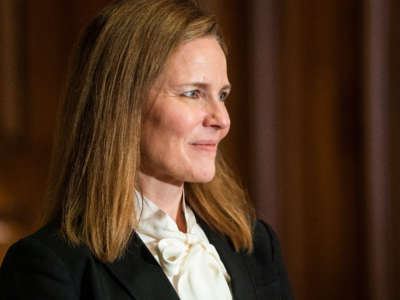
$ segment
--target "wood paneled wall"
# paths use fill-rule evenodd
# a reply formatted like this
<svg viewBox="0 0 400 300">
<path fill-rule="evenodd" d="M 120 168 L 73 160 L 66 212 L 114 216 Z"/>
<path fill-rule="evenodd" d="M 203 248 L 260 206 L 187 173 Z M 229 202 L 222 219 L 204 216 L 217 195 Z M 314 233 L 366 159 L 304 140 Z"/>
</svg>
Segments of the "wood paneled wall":
<svg viewBox="0 0 400 300">
<path fill-rule="evenodd" d="M 398 196 L 399 165 L 394 153 L 398 153 L 397 121 L 399 112 L 398 97 L 398 52 L 400 29 L 396 17 L 400 11 L 398 4 L 390 0 L 315 1 L 311 0 L 266 1 L 253 0 L 248 15 L 250 38 L 248 42 L 250 60 L 248 89 L 251 96 L 248 100 L 251 106 L 249 122 L 250 146 L 250 188 L 258 208 L 258 213 L 274 224 L 280 235 L 296 299 L 398 299 L 399 289 L 395 282 L 400 269 L 398 264 L 399 234 L 398 217 L 399 213 Z"/>
<path fill-rule="evenodd" d="M 49 162 L 57 106 L 64 80 L 68 58 L 73 43 L 82 27 L 107 1 L 85 1 L 84 5 L 79 1 L 57 1 L 47 0 L 41 1 L 1 0 L 1 17 L 0 78 L 1 94 L 0 109 L 0 250 L 0 262 L 11 243 L 37 229 Z"/>
<path fill-rule="evenodd" d="M 388 256 L 390 269 L 388 270 L 389 278 L 389 297 L 392 299 L 400 299 L 400 286 L 398 280 L 400 277 L 400 195 L 400 161 L 399 157 L 400 149 L 400 136 L 399 132 L 400 126 L 400 60 L 399 52 L 400 48 L 400 25 L 399 21 L 400 5 L 400 1 L 390 1 L 389 12 L 389 50 L 388 55 L 390 59 L 388 63 L 390 68 L 389 75 L 390 84 L 389 109 L 389 124 L 390 128 L 389 143 L 389 152 L 390 194 L 389 198 L 390 202 L 389 210 L 390 214 L 389 221 L 389 233 L 388 245 L 390 249 Z"/>
<path fill-rule="evenodd" d="M 390 1 L 390 17 L 389 32 L 390 40 L 389 44 L 390 88 L 390 105 L 389 109 L 390 115 L 390 134 L 389 138 L 390 144 L 389 148 L 390 178 L 390 224 L 388 244 L 390 248 L 389 259 L 390 270 L 388 271 L 390 279 L 389 288 L 391 299 L 400 299 L 400 286 L 398 280 L 400 277 L 400 198 L 400 161 L 399 157 L 400 149 L 400 135 L 399 133 L 400 125 L 400 57 L 399 53 L 400 47 L 400 24 L 398 20 L 400 11 L 400 1 Z"/>
<path fill-rule="evenodd" d="M 361 38 L 357 35 L 362 25 L 362 7 L 354 1 L 284 1 L 278 9 L 280 20 L 277 61 L 279 75 L 275 114 L 277 135 L 272 147 L 276 148 L 276 175 L 278 227 L 294 289 L 297 299 L 365 299 L 361 287 L 365 272 L 360 251 L 363 247 L 362 224 L 363 219 L 362 174 L 363 158 L 361 154 L 362 99 L 361 80 L 362 71 Z"/>
</svg>

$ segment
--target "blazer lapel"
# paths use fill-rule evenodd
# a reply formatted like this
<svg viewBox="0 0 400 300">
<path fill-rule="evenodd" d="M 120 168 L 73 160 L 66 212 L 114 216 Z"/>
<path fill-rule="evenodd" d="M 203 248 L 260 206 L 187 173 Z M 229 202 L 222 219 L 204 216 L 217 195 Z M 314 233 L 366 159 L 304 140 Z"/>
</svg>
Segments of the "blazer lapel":
<svg viewBox="0 0 400 300">
<path fill-rule="evenodd" d="M 210 228 L 201 218 L 197 216 L 197 221 L 206 234 L 211 244 L 213 244 L 219 254 L 221 259 L 231 278 L 231 287 L 234 300 L 256 300 L 255 288 L 252 282 L 244 260 L 244 254 L 235 252 L 228 240 Z"/>
<path fill-rule="evenodd" d="M 139 237 L 135 234 L 132 238 L 124 256 L 115 262 L 107 263 L 106 266 L 116 278 L 135 300 L 139 300 L 144 299 L 149 300 L 164 299 L 179 300 L 179 298 L 170 282 L 155 259 Z"/>
</svg>

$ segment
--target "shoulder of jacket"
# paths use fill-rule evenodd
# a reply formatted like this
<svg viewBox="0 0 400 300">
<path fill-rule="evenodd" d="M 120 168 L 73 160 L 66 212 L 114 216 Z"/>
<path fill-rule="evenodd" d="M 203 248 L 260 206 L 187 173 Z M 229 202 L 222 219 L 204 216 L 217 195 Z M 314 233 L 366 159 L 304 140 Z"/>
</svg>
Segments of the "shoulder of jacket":
<svg viewBox="0 0 400 300">
<path fill-rule="evenodd" d="M 12 253 L 22 251 L 18 249 L 22 249 L 26 252 L 28 251 L 32 255 L 36 254 L 45 255 L 61 260 L 66 266 L 69 266 L 82 263 L 83 260 L 92 259 L 93 257 L 91 253 L 85 245 L 75 246 L 66 240 L 61 236 L 59 226 L 53 222 L 43 227 L 36 232 L 28 236 L 23 238 L 11 246 L 8 252 Z"/>
<path fill-rule="evenodd" d="M 255 224 L 254 229 L 254 236 L 256 240 L 259 239 L 263 240 L 264 242 L 275 243 L 277 242 L 277 236 L 271 225 L 260 219 L 258 219 Z"/>
</svg>

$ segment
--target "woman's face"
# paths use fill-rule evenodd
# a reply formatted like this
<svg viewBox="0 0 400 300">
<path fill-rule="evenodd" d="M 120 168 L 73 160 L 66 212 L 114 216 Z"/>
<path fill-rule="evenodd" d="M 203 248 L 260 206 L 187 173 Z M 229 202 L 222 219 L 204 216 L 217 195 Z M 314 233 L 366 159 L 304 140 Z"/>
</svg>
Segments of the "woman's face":
<svg viewBox="0 0 400 300">
<path fill-rule="evenodd" d="M 230 125 L 230 120 L 224 101 L 230 91 L 230 86 L 227 76 L 226 58 L 220 46 L 214 37 L 203 37 L 180 45 L 169 58 L 162 72 L 150 91 L 149 98 L 144 108 L 144 115 L 141 142 L 141 151 L 142 155 L 141 172 L 163 181 L 178 184 L 185 182 L 209 182 L 215 175 L 215 160 L 218 144 L 227 135 Z"/>
</svg>

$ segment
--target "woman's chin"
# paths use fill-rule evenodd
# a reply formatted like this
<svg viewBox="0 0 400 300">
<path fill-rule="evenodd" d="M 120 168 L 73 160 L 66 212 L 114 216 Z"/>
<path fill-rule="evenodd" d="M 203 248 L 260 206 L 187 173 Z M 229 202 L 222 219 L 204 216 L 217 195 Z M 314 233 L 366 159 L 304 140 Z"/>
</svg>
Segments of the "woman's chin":
<svg viewBox="0 0 400 300">
<path fill-rule="evenodd" d="M 196 170 L 196 172 L 193 172 L 193 173 L 190 179 L 186 180 L 187 182 L 198 183 L 207 183 L 211 181 L 212 181 L 215 176 L 215 167 L 211 167 L 213 168 L 209 168 L 200 170 Z"/>
</svg>

